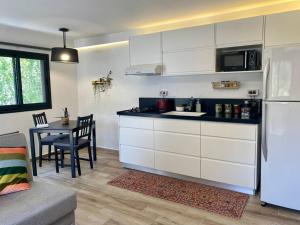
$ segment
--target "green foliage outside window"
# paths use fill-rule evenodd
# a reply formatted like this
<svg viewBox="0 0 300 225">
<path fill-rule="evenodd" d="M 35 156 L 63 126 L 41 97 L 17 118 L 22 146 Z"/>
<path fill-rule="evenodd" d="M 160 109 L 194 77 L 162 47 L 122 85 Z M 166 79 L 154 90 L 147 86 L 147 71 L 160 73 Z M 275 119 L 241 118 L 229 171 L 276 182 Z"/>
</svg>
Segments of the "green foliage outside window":
<svg viewBox="0 0 300 225">
<path fill-rule="evenodd" d="M 41 61 L 40 60 L 28 59 L 21 58 L 20 60 L 21 74 L 22 88 L 23 102 L 24 104 L 39 103 L 44 102 L 44 88 L 42 77 Z"/>
<path fill-rule="evenodd" d="M 15 81 L 14 72 L 13 59 L 9 57 L 0 57 L 0 105 L 11 105 L 16 104 L 16 100 Z"/>
</svg>

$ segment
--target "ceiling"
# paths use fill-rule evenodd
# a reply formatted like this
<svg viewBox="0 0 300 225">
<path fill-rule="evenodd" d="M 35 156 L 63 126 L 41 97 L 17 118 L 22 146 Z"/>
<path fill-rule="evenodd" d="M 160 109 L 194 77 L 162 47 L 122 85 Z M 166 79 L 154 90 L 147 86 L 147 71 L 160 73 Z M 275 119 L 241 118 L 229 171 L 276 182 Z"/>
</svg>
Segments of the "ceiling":
<svg viewBox="0 0 300 225">
<path fill-rule="evenodd" d="M 59 27 L 68 27 L 71 31 L 69 34 L 72 39 L 109 33 L 119 32 L 134 29 L 162 21 L 168 21 L 177 18 L 185 18 L 203 14 L 212 13 L 222 10 L 228 10 L 234 8 L 257 4 L 262 2 L 267 3 L 278 2 L 278 0 L 205 0 L 25 0 L 0 0 L 0 24 L 60 35 L 57 31 Z"/>
</svg>

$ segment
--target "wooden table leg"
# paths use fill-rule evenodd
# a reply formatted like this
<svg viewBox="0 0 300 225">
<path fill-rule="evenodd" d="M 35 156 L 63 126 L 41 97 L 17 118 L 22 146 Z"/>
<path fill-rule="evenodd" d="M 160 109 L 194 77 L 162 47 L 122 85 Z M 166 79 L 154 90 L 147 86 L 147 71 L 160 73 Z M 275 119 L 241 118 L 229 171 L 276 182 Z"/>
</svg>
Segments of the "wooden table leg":
<svg viewBox="0 0 300 225">
<path fill-rule="evenodd" d="M 93 146 L 93 158 L 95 162 L 97 159 L 96 143 L 96 126 L 94 123 L 92 131 Z"/>
<path fill-rule="evenodd" d="M 74 150 L 74 141 L 73 134 L 71 131 L 69 135 L 70 151 L 70 156 L 71 166 L 71 170 L 72 178 L 76 178 L 76 170 L 75 165 Z"/>
<path fill-rule="evenodd" d="M 36 160 L 35 147 L 34 137 L 34 133 L 31 129 L 29 132 L 30 138 L 31 153 L 32 163 L 32 170 L 33 176 L 37 176 Z"/>
</svg>

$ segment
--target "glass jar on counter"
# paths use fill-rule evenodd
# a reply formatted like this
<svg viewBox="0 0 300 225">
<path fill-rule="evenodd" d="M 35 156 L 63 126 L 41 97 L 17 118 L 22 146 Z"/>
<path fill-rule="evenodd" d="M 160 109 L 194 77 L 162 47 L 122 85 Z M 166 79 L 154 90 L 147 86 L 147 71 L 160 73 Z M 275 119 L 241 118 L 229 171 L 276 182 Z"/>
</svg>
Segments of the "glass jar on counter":
<svg viewBox="0 0 300 225">
<path fill-rule="evenodd" d="M 215 104 L 215 114 L 218 115 L 222 114 L 223 113 L 223 109 L 222 104 Z"/>
<path fill-rule="evenodd" d="M 225 114 L 230 115 L 232 114 L 232 105 L 230 104 L 225 104 Z"/>
</svg>

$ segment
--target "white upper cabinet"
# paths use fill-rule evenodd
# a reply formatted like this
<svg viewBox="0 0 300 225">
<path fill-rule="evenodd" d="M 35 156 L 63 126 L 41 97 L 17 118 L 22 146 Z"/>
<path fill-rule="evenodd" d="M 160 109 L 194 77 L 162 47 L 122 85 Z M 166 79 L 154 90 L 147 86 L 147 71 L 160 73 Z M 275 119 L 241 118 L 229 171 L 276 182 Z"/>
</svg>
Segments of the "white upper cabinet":
<svg viewBox="0 0 300 225">
<path fill-rule="evenodd" d="M 155 34 L 151 34 L 135 36 L 130 37 L 129 43 L 130 53 L 130 64 L 132 65 L 153 64 L 157 64 L 155 63 L 161 64 L 162 62 L 162 52 L 161 37 L 161 33 L 153 33 Z"/>
<path fill-rule="evenodd" d="M 163 53 L 164 52 L 175 51 L 179 50 L 188 49 L 192 49 L 201 47 L 214 46 L 215 42 L 214 35 L 214 25 L 204 25 L 206 26 L 201 26 L 170 31 L 162 32 Z"/>
<path fill-rule="evenodd" d="M 263 44 L 263 16 L 259 17 L 249 18 L 245 19 L 230 21 L 216 24 L 216 44 L 218 47 L 229 46 L 235 46 L 253 44 Z"/>
<path fill-rule="evenodd" d="M 204 74 L 214 72 L 215 68 L 215 50 L 213 47 L 211 47 L 198 49 L 164 53 L 163 56 L 164 76 L 184 75 L 193 75 Z"/>
<path fill-rule="evenodd" d="M 300 11 L 295 11 L 293 12 L 283 13 L 279 14 L 275 14 L 266 16 L 265 41 L 265 45 L 268 46 L 286 45 L 291 44 L 300 44 Z"/>
</svg>

